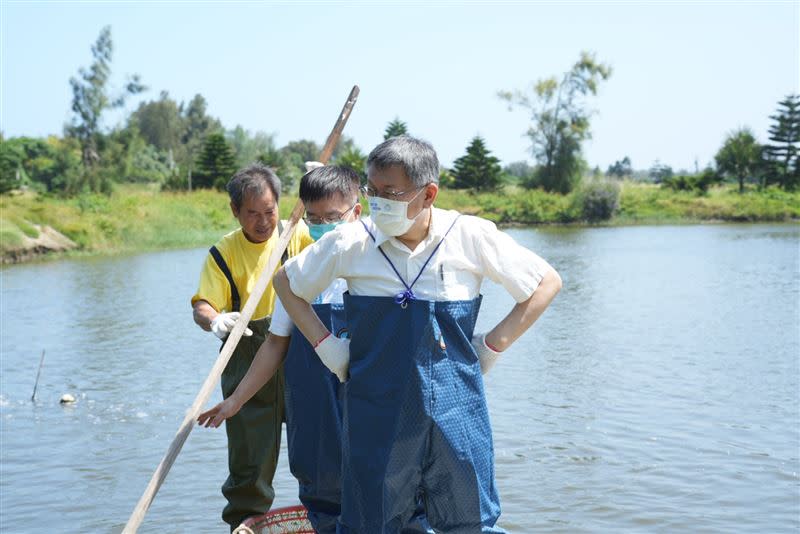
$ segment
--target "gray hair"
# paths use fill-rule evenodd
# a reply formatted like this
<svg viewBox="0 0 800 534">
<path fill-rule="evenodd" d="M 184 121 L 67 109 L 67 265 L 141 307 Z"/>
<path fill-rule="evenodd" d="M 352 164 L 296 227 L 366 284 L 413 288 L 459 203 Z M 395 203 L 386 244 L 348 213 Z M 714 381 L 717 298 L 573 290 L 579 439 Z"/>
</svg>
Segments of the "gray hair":
<svg viewBox="0 0 800 534">
<path fill-rule="evenodd" d="M 428 142 L 412 137 L 404 135 L 385 140 L 371 151 L 367 160 L 367 167 L 374 167 L 378 169 L 384 169 L 393 165 L 401 166 L 414 185 L 420 187 L 429 183 L 439 183 L 439 162 L 435 150 Z"/>
<path fill-rule="evenodd" d="M 254 162 L 241 169 L 236 172 L 227 185 L 227 190 L 229 194 L 231 201 L 237 209 L 241 208 L 245 195 L 252 194 L 259 196 L 263 194 L 266 188 L 270 189 L 275 199 L 276 204 L 278 203 L 281 189 L 281 184 L 280 180 L 273 170 L 262 163 Z"/>
</svg>

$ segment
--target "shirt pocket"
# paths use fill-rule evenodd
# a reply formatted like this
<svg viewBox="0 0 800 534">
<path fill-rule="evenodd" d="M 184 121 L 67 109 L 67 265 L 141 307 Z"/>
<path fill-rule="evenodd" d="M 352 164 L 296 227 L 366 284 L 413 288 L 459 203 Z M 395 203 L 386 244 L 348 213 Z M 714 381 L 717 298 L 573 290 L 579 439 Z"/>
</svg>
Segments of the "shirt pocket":
<svg viewBox="0 0 800 534">
<path fill-rule="evenodd" d="M 470 300 L 477 296 L 480 285 L 480 279 L 473 273 L 465 270 L 453 269 L 449 269 L 445 266 L 440 266 L 438 281 L 439 287 L 439 300 L 453 301 L 460 300 Z"/>
</svg>

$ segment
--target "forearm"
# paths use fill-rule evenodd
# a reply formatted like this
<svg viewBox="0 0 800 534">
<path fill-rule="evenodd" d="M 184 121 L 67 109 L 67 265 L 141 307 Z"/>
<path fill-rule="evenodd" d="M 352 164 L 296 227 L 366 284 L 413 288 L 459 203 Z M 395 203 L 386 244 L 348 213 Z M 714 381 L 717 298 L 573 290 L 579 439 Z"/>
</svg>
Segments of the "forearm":
<svg viewBox="0 0 800 534">
<path fill-rule="evenodd" d="M 273 286 L 276 292 L 288 314 L 298 328 L 312 345 L 315 345 L 330 333 L 316 314 L 310 304 L 301 298 L 294 294 L 291 290 L 288 278 L 283 267 L 278 270 L 273 279 Z"/>
<path fill-rule="evenodd" d="M 252 398 L 273 376 L 284 360 L 289 346 L 290 337 L 286 337 L 269 334 L 258 350 L 246 374 L 230 397 L 239 407 Z"/>
<path fill-rule="evenodd" d="M 199 299 L 193 306 L 193 316 L 194 322 L 206 331 L 211 331 L 211 323 L 218 313 L 208 302 Z"/>
<path fill-rule="evenodd" d="M 556 296 L 562 286 L 561 278 L 555 270 L 550 269 L 544 277 L 530 298 L 523 302 L 516 304 L 509 314 L 486 335 L 486 343 L 498 351 L 504 351 L 535 323 Z"/>
</svg>

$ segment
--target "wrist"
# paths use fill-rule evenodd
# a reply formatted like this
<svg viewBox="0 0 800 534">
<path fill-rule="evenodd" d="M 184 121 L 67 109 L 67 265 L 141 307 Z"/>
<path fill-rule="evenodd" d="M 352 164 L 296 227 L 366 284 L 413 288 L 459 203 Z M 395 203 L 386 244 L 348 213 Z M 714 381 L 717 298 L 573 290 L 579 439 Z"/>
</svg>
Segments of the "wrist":
<svg viewBox="0 0 800 534">
<path fill-rule="evenodd" d="M 227 400 L 232 406 L 235 410 L 237 412 L 240 410 L 244 403 L 244 401 L 238 393 L 238 387 L 231 395 Z"/>
<path fill-rule="evenodd" d="M 315 349 L 324 341 L 329 337 L 331 336 L 331 332 L 329 330 L 326 334 L 314 343 L 313 348 Z"/>
<path fill-rule="evenodd" d="M 483 336 L 483 342 L 486 347 L 492 351 L 496 353 L 501 353 L 507 347 L 499 341 L 494 339 L 495 338 L 490 339 L 490 334 L 488 333 Z"/>
</svg>

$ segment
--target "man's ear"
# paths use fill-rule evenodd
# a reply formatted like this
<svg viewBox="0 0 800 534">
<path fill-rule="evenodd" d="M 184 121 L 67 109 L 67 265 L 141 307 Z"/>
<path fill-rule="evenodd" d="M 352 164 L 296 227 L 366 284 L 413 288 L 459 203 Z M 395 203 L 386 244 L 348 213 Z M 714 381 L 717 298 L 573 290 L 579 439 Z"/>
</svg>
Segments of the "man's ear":
<svg viewBox="0 0 800 534">
<path fill-rule="evenodd" d="M 233 216 L 236 218 L 238 218 L 239 214 L 239 210 L 236 206 L 233 201 L 230 202 L 230 206 Z"/>
<path fill-rule="evenodd" d="M 436 198 L 438 194 L 439 187 L 437 183 L 431 183 L 426 186 L 423 207 L 428 208 L 432 205 Z"/>
<path fill-rule="evenodd" d="M 354 207 L 353 212 L 355 219 L 358 219 L 361 215 L 363 207 L 362 206 L 359 201 L 357 202 Z"/>
</svg>

